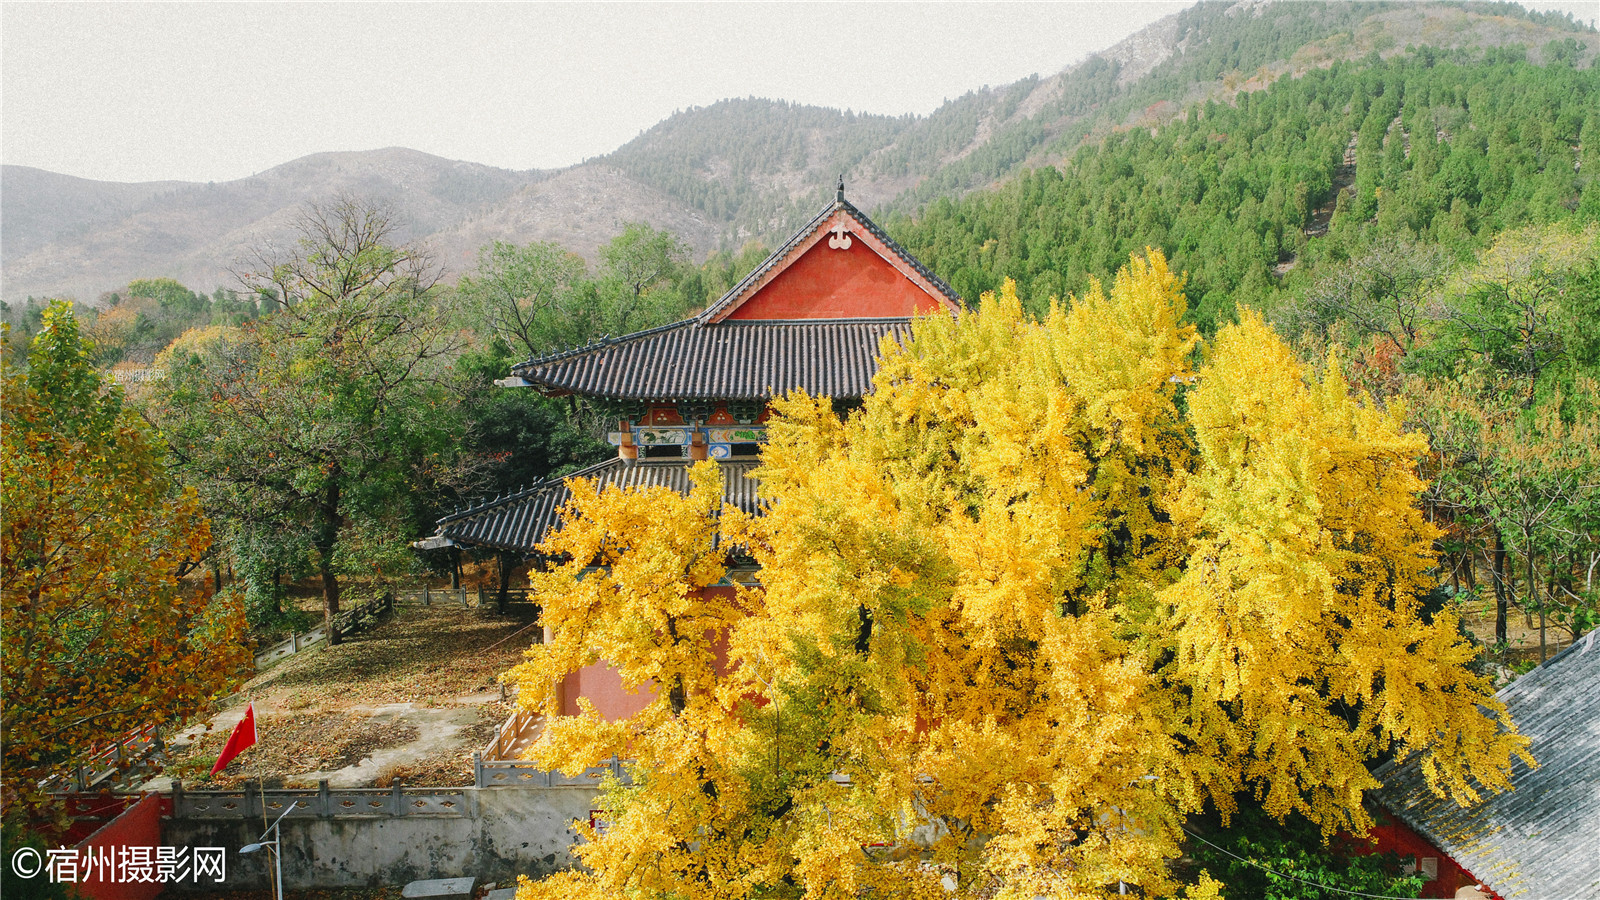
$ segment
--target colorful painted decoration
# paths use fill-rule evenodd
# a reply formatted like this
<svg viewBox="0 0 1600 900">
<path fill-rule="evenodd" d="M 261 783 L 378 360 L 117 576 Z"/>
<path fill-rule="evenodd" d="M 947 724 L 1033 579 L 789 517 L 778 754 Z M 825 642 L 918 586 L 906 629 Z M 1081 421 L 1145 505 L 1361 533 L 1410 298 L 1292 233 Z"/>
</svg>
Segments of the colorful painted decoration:
<svg viewBox="0 0 1600 900">
<path fill-rule="evenodd" d="M 709 458 L 717 460 L 724 460 L 730 458 L 731 454 L 731 444 L 727 443 L 712 443 L 708 445 L 708 454 Z"/>
<path fill-rule="evenodd" d="M 637 443 L 647 446 L 655 445 L 682 444 L 688 443 L 688 429 L 637 429 L 636 434 Z"/>
<path fill-rule="evenodd" d="M 709 429 L 708 434 L 710 443 L 764 442 L 766 438 L 766 428 L 731 428 L 729 429 Z"/>
</svg>

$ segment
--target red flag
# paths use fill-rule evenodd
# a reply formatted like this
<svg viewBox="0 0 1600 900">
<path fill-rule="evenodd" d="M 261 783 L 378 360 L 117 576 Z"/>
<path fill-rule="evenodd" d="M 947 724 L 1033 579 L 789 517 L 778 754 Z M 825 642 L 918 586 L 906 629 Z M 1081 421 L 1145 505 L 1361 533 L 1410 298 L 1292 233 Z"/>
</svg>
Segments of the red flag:
<svg viewBox="0 0 1600 900">
<path fill-rule="evenodd" d="M 245 715 L 235 727 L 211 771 L 212 776 L 217 774 L 235 757 L 257 741 L 252 701 L 247 707 Z"/>
</svg>

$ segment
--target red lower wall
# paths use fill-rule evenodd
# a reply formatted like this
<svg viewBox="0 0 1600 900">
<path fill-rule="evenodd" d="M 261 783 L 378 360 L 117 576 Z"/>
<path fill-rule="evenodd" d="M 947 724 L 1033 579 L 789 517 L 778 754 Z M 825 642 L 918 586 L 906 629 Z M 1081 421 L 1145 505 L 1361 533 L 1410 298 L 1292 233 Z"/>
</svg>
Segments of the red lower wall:
<svg viewBox="0 0 1600 900">
<path fill-rule="evenodd" d="M 1404 859 L 1408 859 L 1423 870 L 1429 859 L 1436 868 L 1436 878 L 1425 882 L 1420 897 L 1425 898 L 1455 898 L 1459 888 L 1474 886 L 1480 882 L 1454 860 L 1399 820 L 1383 810 L 1375 810 L 1376 824 L 1369 836 L 1377 842 L 1373 852 L 1379 853 L 1392 852 Z M 1502 900 L 1498 894 L 1489 893 L 1496 900 Z"/>
<path fill-rule="evenodd" d="M 163 795 L 151 793 L 145 795 L 76 846 L 81 875 L 75 889 L 84 897 L 94 900 L 151 900 L 160 894 L 166 885 L 161 881 L 134 881 L 121 878 L 119 867 L 114 863 L 109 877 L 104 877 L 95 864 L 84 865 L 86 859 L 113 861 L 123 859 L 123 847 L 154 848 L 161 845 L 161 818 L 163 810 Z M 155 852 L 152 848 L 149 852 L 153 857 Z"/>
<path fill-rule="evenodd" d="M 565 676 L 562 686 L 561 710 L 563 715 L 577 715 L 579 711 L 578 701 L 580 697 L 588 699 L 607 721 L 616 721 L 630 717 L 653 702 L 657 695 L 654 682 L 643 685 L 635 692 L 625 689 L 620 674 L 609 664 L 603 660 Z"/>
<path fill-rule="evenodd" d="M 560 687 L 559 707 L 562 715 L 578 715 L 579 709 L 578 698 L 587 698 L 607 721 L 617 721 L 631 717 L 654 701 L 658 695 L 655 683 L 649 682 L 632 691 L 624 686 L 620 674 L 605 659 L 563 677 Z M 714 641 L 713 650 L 717 672 L 725 674 L 729 666 L 729 650 L 725 637 Z M 731 599 L 737 590 L 730 586 L 715 586 L 703 589 L 704 594 Z"/>
</svg>

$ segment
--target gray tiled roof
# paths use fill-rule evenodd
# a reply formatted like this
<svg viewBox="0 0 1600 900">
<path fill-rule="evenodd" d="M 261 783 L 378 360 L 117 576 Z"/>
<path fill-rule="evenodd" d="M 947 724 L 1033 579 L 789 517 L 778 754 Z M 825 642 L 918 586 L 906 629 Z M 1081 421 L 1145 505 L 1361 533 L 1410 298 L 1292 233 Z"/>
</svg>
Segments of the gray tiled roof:
<svg viewBox="0 0 1600 900">
<path fill-rule="evenodd" d="M 820 397 L 853 398 L 869 393 L 881 339 L 886 335 L 903 336 L 909 332 L 909 318 L 876 319 L 736 320 L 712 324 L 692 319 L 514 366 L 512 373 L 542 388 L 607 399 L 677 401 L 704 400 L 762 400 L 800 388 Z"/>
<path fill-rule="evenodd" d="M 1417 759 L 1383 765 L 1374 773 L 1382 784 L 1375 799 L 1506 900 L 1566 900 L 1570 898 L 1600 898 L 1600 630 L 1592 633 L 1498 692 L 1520 732 L 1530 739 L 1530 750 L 1540 767 L 1534 770 L 1515 760 L 1510 792 L 1490 796 L 1467 809 L 1434 796 L 1426 787 Z"/>
<path fill-rule="evenodd" d="M 841 196 L 803 227 L 750 274 L 700 314 L 690 319 L 514 365 L 512 373 L 544 390 L 617 400 L 696 401 L 717 400 L 753 401 L 801 389 L 819 397 L 854 398 L 869 392 L 880 340 L 886 335 L 904 336 L 909 330 L 909 318 L 879 318 L 712 321 L 739 300 L 837 213 L 844 213 L 959 309 L 960 296 Z"/>
<path fill-rule="evenodd" d="M 687 462 L 681 459 L 625 461 L 615 458 L 558 479 L 553 479 L 515 493 L 480 502 L 438 520 L 439 534 L 459 544 L 532 553 L 550 528 L 558 523 L 560 509 L 571 496 L 565 479 L 586 477 L 598 481 L 598 487 L 618 486 L 623 487 L 662 486 L 687 495 L 691 489 Z M 724 502 L 751 513 L 757 512 L 757 482 L 746 475 L 758 465 L 752 461 L 720 462 L 724 483 Z"/>
</svg>

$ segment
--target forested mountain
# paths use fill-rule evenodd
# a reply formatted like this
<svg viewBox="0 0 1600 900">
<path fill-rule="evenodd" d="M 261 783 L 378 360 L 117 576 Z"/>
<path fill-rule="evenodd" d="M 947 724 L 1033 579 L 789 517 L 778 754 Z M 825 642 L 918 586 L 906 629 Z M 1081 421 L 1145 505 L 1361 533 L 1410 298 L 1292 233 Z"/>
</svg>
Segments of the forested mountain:
<svg viewBox="0 0 1600 900">
<path fill-rule="evenodd" d="M 756 99 L 732 100 L 674 115 L 602 161 L 729 226 L 737 236 L 782 236 L 810 216 L 832 190 L 837 173 L 846 173 L 851 197 L 865 208 L 914 214 L 934 199 L 951 198 L 1004 181 L 1027 169 L 1059 164 L 1084 143 L 1134 127 L 1149 127 L 1170 120 L 1188 105 L 1210 99 L 1229 104 L 1240 94 L 1261 90 L 1281 78 L 1349 61 L 1363 68 L 1418 44 L 1442 50 L 1520 46 L 1536 64 L 1553 53 L 1581 68 L 1590 67 L 1600 47 L 1600 36 L 1554 15 L 1531 13 L 1516 4 L 1204 3 L 1154 24 L 1102 53 L 1047 78 L 1035 77 L 966 94 L 925 117 L 889 117 L 853 114 Z"/>
<path fill-rule="evenodd" d="M 757 99 L 730 100 L 677 113 L 610 155 L 558 172 L 514 172 L 402 150 L 317 154 L 232 183 L 123 185 L 88 181 L 16 166 L 4 166 L 0 294 L 13 303 L 26 295 L 95 297 L 137 278 L 171 277 L 204 291 L 234 283 L 228 269 L 254 245 L 284 239 L 304 202 L 341 193 L 388 200 L 406 224 L 406 237 L 427 238 L 452 275 L 469 269 L 479 247 L 491 241 L 555 240 L 588 257 L 634 220 L 677 233 L 697 254 L 779 239 L 821 206 L 842 172 L 852 200 L 879 215 L 919 216 L 924 209 L 1067 162 L 1070 181 L 1080 147 L 1122 142 L 1135 131 L 1158 130 L 1153 149 L 1163 145 L 1162 129 L 1199 127 L 1195 105 L 1213 101 L 1219 117 L 1235 116 L 1241 98 L 1337 65 L 1341 80 L 1377 67 L 1423 65 L 1408 48 L 1427 45 L 1429 59 L 1446 60 L 1469 77 L 1472 66 L 1508 64 L 1484 51 L 1505 47 L 1530 67 L 1555 62 L 1578 73 L 1591 72 L 1600 39 L 1593 30 L 1513 4 L 1262 3 L 1246 1 L 1201 3 L 1059 73 L 970 92 L 926 116 L 885 117 Z M 1313 166 L 1326 169 L 1325 144 L 1350 123 L 1344 101 L 1317 100 L 1300 118 L 1320 130 Z M 948 271 L 1001 272 L 993 263 L 940 262 Z M 1065 285 L 1078 270 L 1106 271 L 1104 253 L 1096 261 L 1068 264 Z M 1316 208 L 1320 181 L 1311 180 L 1304 200 Z M 964 287 L 983 287 L 994 278 L 967 279 Z M 1241 148 L 1231 145 L 1214 149 L 1231 159 Z"/>
<path fill-rule="evenodd" d="M 201 184 L 178 182 L 125 185 L 67 177 L 24 167 L 4 166 L 1 215 L 4 222 L 4 296 L 13 301 L 26 294 L 67 295 L 87 300 L 141 277 L 173 277 L 206 291 L 218 285 L 237 286 L 227 270 L 255 244 L 287 240 L 297 213 L 306 200 L 343 193 L 382 197 L 395 206 L 406 224 L 407 237 L 424 237 L 456 225 L 463 216 L 486 205 L 503 203 L 519 188 L 540 180 L 540 176 L 445 160 L 398 148 L 360 153 L 326 153 L 303 158 L 250 177 L 229 182 Z"/>
<path fill-rule="evenodd" d="M 1162 121 L 1112 131 L 1080 147 L 1064 166 L 1033 169 L 992 191 L 933 202 L 917 218 L 895 217 L 888 228 L 966 297 L 974 297 L 1010 277 L 1038 310 L 1052 297 L 1082 290 L 1091 275 L 1103 276 L 1149 245 L 1166 250 L 1176 267 L 1189 272 L 1188 292 L 1201 325 L 1209 326 L 1239 303 L 1269 307 L 1280 284 L 1302 282 L 1324 262 L 1347 259 L 1379 236 L 1439 245 L 1460 257 L 1507 228 L 1600 215 L 1600 70 L 1572 66 L 1581 44 L 1570 40 L 1545 47 L 1548 64 L 1536 66 L 1522 49 L 1438 51 L 1427 48 L 1382 59 L 1375 55 L 1279 79 L 1260 91 L 1240 91 L 1231 102 L 1205 101 Z"/>
</svg>

